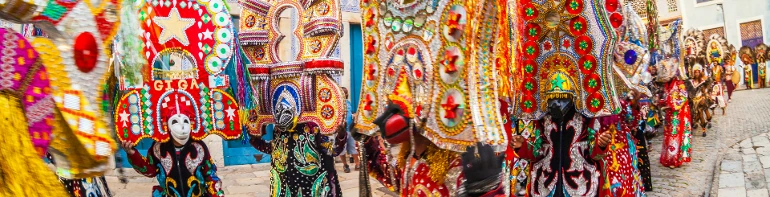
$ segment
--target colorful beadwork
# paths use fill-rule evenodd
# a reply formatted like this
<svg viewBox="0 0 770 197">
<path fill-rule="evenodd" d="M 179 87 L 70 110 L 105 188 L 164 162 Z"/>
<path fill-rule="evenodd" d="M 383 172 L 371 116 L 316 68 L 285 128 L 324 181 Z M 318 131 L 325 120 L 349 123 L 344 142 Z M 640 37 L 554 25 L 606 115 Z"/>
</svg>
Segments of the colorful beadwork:
<svg viewBox="0 0 770 197">
<path fill-rule="evenodd" d="M 438 1 L 387 2 L 383 1 L 361 1 L 363 17 L 365 76 L 362 82 L 362 96 L 357 115 L 357 127 L 363 134 L 372 135 L 379 129 L 371 122 L 383 112 L 389 101 L 399 105 L 424 135 L 440 148 L 460 152 L 465 151 L 466 147 L 479 142 L 492 145 L 495 151 L 503 151 L 507 142 L 498 103 L 500 84 L 512 77 L 500 73 L 498 68 L 510 65 L 509 57 L 500 58 L 500 54 L 505 54 L 509 48 L 510 40 L 501 38 L 500 26 L 510 26 L 502 17 L 507 9 L 504 3 L 492 1 L 469 1 L 444 0 Z"/>
<path fill-rule="evenodd" d="M 143 138 L 150 138 L 159 142 L 165 142 L 170 139 L 166 121 L 169 115 L 180 113 L 187 115 L 191 121 L 191 136 L 193 140 L 200 140 L 211 134 L 219 135 L 228 141 L 241 136 L 241 120 L 238 112 L 239 106 L 231 95 L 223 90 L 228 84 L 228 77 L 222 73 L 233 54 L 233 46 L 234 39 L 229 11 L 222 0 L 192 2 L 186 1 L 163 1 L 147 0 L 142 2 L 138 15 L 142 30 L 140 35 L 145 43 L 142 52 L 148 63 L 144 70 L 151 76 L 144 76 L 143 86 L 135 87 L 121 98 L 115 111 L 115 126 L 119 139 L 137 143 Z M 132 85 L 122 85 L 121 87 L 131 89 Z"/>
</svg>

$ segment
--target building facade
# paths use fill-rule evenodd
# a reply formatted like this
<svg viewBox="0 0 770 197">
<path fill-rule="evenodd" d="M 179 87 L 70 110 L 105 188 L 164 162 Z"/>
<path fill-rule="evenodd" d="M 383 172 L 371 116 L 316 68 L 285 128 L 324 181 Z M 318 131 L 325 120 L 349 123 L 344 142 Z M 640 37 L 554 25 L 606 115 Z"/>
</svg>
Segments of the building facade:
<svg viewBox="0 0 770 197">
<path fill-rule="evenodd" d="M 715 33 L 724 35 L 728 42 L 738 48 L 745 46 L 752 47 L 760 43 L 768 43 L 768 38 L 767 31 L 770 27 L 770 1 L 766 0 L 681 0 L 682 7 L 684 8 L 683 19 L 685 29 L 694 28 L 704 31 L 707 37 Z"/>
</svg>

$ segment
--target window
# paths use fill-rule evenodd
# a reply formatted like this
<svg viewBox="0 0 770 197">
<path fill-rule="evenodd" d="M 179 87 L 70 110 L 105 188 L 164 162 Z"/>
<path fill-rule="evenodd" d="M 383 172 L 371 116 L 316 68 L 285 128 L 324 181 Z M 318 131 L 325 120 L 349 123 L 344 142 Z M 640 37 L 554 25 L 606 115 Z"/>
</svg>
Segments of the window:
<svg viewBox="0 0 770 197">
<path fill-rule="evenodd" d="M 717 34 L 723 37 L 723 38 L 725 37 L 724 32 L 724 28 L 722 27 L 715 27 L 717 28 L 712 28 L 703 30 L 704 35 L 707 40 L 712 36 L 710 35 Z"/>
<path fill-rule="evenodd" d="M 711 5 L 715 4 L 720 3 L 723 1 L 721 0 L 695 0 L 695 7 L 699 7 Z"/>
<path fill-rule="evenodd" d="M 678 4 L 677 0 L 667 0 L 668 10 L 670 12 L 674 12 L 678 11 Z"/>
<path fill-rule="evenodd" d="M 762 24 L 763 23 L 759 20 L 752 21 L 740 23 L 740 34 L 743 47 L 745 46 L 753 47 L 759 44 L 764 42 Z"/>
</svg>

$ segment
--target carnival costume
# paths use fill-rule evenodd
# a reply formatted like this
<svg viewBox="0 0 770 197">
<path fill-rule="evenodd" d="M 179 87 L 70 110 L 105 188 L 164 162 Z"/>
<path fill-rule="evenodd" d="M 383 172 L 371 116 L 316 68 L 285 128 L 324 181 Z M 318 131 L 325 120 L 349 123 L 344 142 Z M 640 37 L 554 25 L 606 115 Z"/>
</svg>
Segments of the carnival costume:
<svg viewBox="0 0 770 197">
<path fill-rule="evenodd" d="M 731 43 L 726 50 L 725 58 L 723 59 L 724 65 L 724 70 L 725 76 L 723 80 L 723 84 L 724 84 L 727 91 L 727 95 L 728 103 L 731 99 L 732 94 L 736 87 L 740 81 L 740 73 L 737 72 L 735 67 L 736 67 L 735 63 L 736 63 L 737 52 L 734 46 Z"/>
<path fill-rule="evenodd" d="M 750 47 L 746 46 L 742 46 L 739 51 L 739 57 L 742 63 L 742 67 L 744 71 L 744 82 L 747 89 L 757 88 L 753 85 L 757 82 L 755 82 L 756 69 L 754 69 L 756 57 L 754 50 Z"/>
<path fill-rule="evenodd" d="M 649 99 L 652 95 L 651 91 L 642 84 L 651 83 L 652 77 L 647 69 L 650 59 L 650 55 L 645 47 L 647 35 L 641 19 L 633 10 L 629 3 L 624 8 L 625 21 L 620 29 L 621 41 L 615 46 L 613 71 L 623 84 L 617 88 L 619 93 L 627 95 L 621 99 L 621 123 L 613 131 L 612 142 L 610 143 L 609 156 L 604 158 L 606 168 L 605 184 L 603 188 L 604 195 L 619 196 L 633 194 L 643 197 L 646 187 L 645 183 L 650 183 L 649 159 L 647 155 L 647 146 L 642 125 L 646 125 L 646 112 L 642 112 L 641 102 L 646 100 L 649 105 Z"/>
<path fill-rule="evenodd" d="M 39 37 L 28 40 L 9 28 L 0 30 L 3 43 L 2 75 L 0 85 L 6 94 L 0 96 L 5 109 L 2 120 L 8 131 L 0 140 L 3 144 L 0 154 L 0 196 L 67 196 L 62 186 L 41 159 L 49 151 L 57 161 L 55 174 L 60 177 L 70 179 L 84 178 L 102 174 L 106 171 L 109 158 L 115 150 L 115 143 L 110 137 L 107 127 L 109 118 L 105 115 L 102 100 L 104 82 L 107 76 L 106 58 L 110 52 L 106 48 L 112 40 L 110 33 L 117 28 L 118 18 L 115 14 L 119 1 L 104 1 L 98 6 L 81 1 L 51 1 L 38 5 L 18 0 L 4 2 L 0 7 L 2 19 L 22 24 L 33 23 L 39 24 L 53 39 Z"/>
<path fill-rule="evenodd" d="M 341 89 L 334 78 L 342 73 L 344 63 L 334 54 L 342 33 L 341 15 L 339 2 L 331 0 L 282 1 L 241 0 L 240 31 L 238 36 L 247 61 L 246 67 L 251 77 L 250 83 L 253 88 L 253 96 L 256 100 L 256 107 L 248 112 L 248 117 L 251 121 L 247 125 L 252 136 L 250 142 L 256 149 L 271 155 L 271 196 L 338 196 L 342 194 L 334 165 L 334 158 L 344 149 L 347 135 L 342 128 L 338 134 L 338 127 L 344 126 L 346 105 Z M 267 142 L 262 139 L 263 130 L 268 124 L 275 124 L 274 140 Z M 291 18 L 296 24 L 291 26 L 289 33 L 283 30 L 281 16 L 287 12 L 292 14 Z M 337 139 L 331 136 L 337 132 Z"/>
<path fill-rule="evenodd" d="M 755 55 L 756 55 L 755 59 L 757 66 L 758 79 L 757 83 L 759 84 L 757 88 L 765 88 L 767 84 L 767 54 L 770 50 L 768 50 L 768 46 L 763 43 L 759 43 L 761 44 L 755 46 L 754 49 Z"/>
<path fill-rule="evenodd" d="M 379 132 L 388 143 L 401 146 L 401 151 L 392 158 L 376 142 L 368 141 L 364 147 L 371 176 L 401 196 L 455 196 L 465 194 L 474 196 L 503 194 L 508 181 L 503 181 L 502 158 L 494 156 L 494 152 L 506 151 L 507 140 L 499 104 L 501 84 L 511 84 L 501 81 L 510 80 L 512 76 L 505 76 L 498 67 L 509 65 L 508 40 L 500 36 L 500 26 L 511 27 L 506 22 L 507 3 L 503 1 L 483 0 L 464 1 L 459 0 L 395 2 L 383 1 L 362 1 L 365 57 L 364 77 L 356 128 L 358 132 L 369 136 Z M 468 152 L 466 147 L 478 145 L 478 157 L 474 157 L 475 148 Z M 425 147 L 425 151 L 418 156 L 415 147 Z"/>
<path fill-rule="evenodd" d="M 234 42 L 229 12 L 223 1 L 179 1 L 160 3 L 141 1 L 135 5 L 123 7 L 134 13 L 130 18 L 134 20 L 120 31 L 122 56 L 119 60 L 117 75 L 120 89 L 125 91 L 118 101 L 114 114 L 115 125 L 118 138 L 134 145 L 144 138 L 151 138 L 154 142 L 145 157 L 136 151 L 129 155 L 130 164 L 138 172 L 149 177 L 155 177 L 159 184 L 152 191 L 152 196 L 222 196 L 221 183 L 215 174 L 216 166 L 211 159 L 206 146 L 201 140 L 211 134 L 216 134 L 227 140 L 238 139 L 241 135 L 241 120 L 238 113 L 239 105 L 224 89 L 229 88 L 224 71 L 232 56 Z M 173 140 L 181 140 L 182 147 L 175 147 Z M 134 40 L 138 35 L 141 40 Z"/>
<path fill-rule="evenodd" d="M 688 94 L 690 97 L 693 116 L 692 117 L 694 121 L 694 128 L 701 127 L 705 137 L 706 127 L 710 127 L 712 116 L 710 110 L 711 102 L 712 104 L 710 91 L 711 89 L 712 79 L 705 76 L 703 67 L 699 64 L 695 64 L 691 70 L 691 75 L 692 79 L 688 80 L 687 86 Z M 698 70 L 701 73 L 700 76 L 695 76 L 693 73 Z"/>
<path fill-rule="evenodd" d="M 604 7 L 594 1 L 583 1 L 577 0 L 558 3 L 551 1 L 523 3 L 519 10 L 520 15 L 526 22 L 522 31 L 522 53 L 519 65 L 524 78 L 519 88 L 521 95 L 515 114 L 518 118 L 524 120 L 532 120 L 533 128 L 531 136 L 516 153 L 523 158 L 531 161 L 531 186 L 529 190 L 529 196 L 597 196 L 601 193 L 618 191 L 606 186 L 618 180 L 605 180 L 607 172 L 600 162 L 610 148 L 602 149 L 595 142 L 599 135 L 616 129 L 620 119 L 616 113 L 621 107 L 612 84 L 613 71 L 611 53 L 614 50 L 603 46 L 614 46 L 618 40 L 617 30 L 623 23 L 622 6 L 614 1 L 608 2 Z M 629 193 L 633 193 L 632 189 L 623 187 Z"/>
<path fill-rule="evenodd" d="M 728 49 L 727 40 L 718 34 L 712 34 L 707 41 L 708 52 L 706 60 L 711 67 L 711 78 L 712 84 L 709 88 L 710 98 L 713 104 L 710 108 L 712 109 L 712 115 L 714 114 L 714 110 L 716 107 L 720 107 L 724 115 L 726 105 L 726 101 L 724 97 L 724 92 L 726 84 L 723 82 L 726 75 L 725 66 L 729 61 L 730 55 Z"/>
<path fill-rule="evenodd" d="M 657 61 L 656 68 L 658 72 L 656 80 L 664 85 L 663 89 L 665 93 L 663 98 L 660 102 L 664 107 L 663 112 L 665 115 L 663 121 L 665 122 L 664 131 L 664 138 L 661 153 L 660 163 L 665 166 L 673 168 L 681 166 L 683 162 L 690 162 L 691 142 L 691 131 L 690 110 L 688 100 L 687 91 L 683 79 L 685 79 L 685 70 L 680 63 L 682 58 L 680 48 L 680 44 L 678 38 L 681 32 L 681 21 L 675 21 L 672 25 L 661 31 L 666 32 L 661 38 L 661 48 L 665 49 L 660 55 L 663 57 Z"/>
</svg>

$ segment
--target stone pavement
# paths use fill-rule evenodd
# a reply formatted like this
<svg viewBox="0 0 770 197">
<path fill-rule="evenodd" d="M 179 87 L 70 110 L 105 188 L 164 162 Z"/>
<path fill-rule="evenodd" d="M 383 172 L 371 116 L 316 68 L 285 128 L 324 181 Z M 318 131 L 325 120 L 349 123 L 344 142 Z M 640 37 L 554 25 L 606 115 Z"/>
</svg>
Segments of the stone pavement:
<svg viewBox="0 0 770 197">
<path fill-rule="evenodd" d="M 269 173 L 270 165 L 269 164 L 260 164 L 219 167 L 217 174 L 223 182 L 223 188 L 227 197 L 269 197 L 270 187 L 270 180 Z M 123 184 L 119 182 L 117 177 L 113 175 L 106 176 L 107 181 L 110 188 L 117 197 L 129 197 L 150 196 L 153 186 L 158 184 L 156 178 L 147 178 L 137 173 L 131 169 L 126 169 L 125 174 L 129 180 L 127 184 Z M 336 168 L 339 174 L 341 188 L 345 197 L 354 196 L 359 196 L 359 175 L 358 171 L 351 171 L 351 173 L 344 173 L 342 170 L 342 164 L 337 164 Z M 388 191 L 381 184 L 371 179 L 370 180 L 373 192 L 373 196 L 382 196 L 395 197 L 396 195 Z"/>
<path fill-rule="evenodd" d="M 653 191 L 646 194 L 651 197 L 664 196 L 685 197 L 708 196 L 716 196 L 720 185 L 715 177 L 719 175 L 717 166 L 722 159 L 734 158 L 738 154 L 728 153 L 732 146 L 742 140 L 770 131 L 770 89 L 762 89 L 760 90 L 747 90 L 734 92 L 732 102 L 728 104 L 726 116 L 722 116 L 720 108 L 716 110 L 716 114 L 713 118 L 713 127 L 709 129 L 707 137 L 701 137 L 700 129 L 693 131 L 692 152 L 692 162 L 685 164 L 681 168 L 672 169 L 662 166 L 659 162 L 663 136 L 658 136 L 650 141 L 651 150 L 649 154 L 653 179 Z M 763 176 L 761 188 L 767 188 Z M 758 179 L 753 175 L 749 177 L 753 180 Z M 718 195 L 732 197 L 736 195 Z"/>
<path fill-rule="evenodd" d="M 679 168 L 671 169 L 660 165 L 659 160 L 663 137 L 659 136 L 650 141 L 650 158 L 654 192 L 646 193 L 652 197 L 664 196 L 681 197 L 716 196 L 730 197 L 747 195 L 770 196 L 767 192 L 770 179 L 764 175 L 770 175 L 770 142 L 766 133 L 770 130 L 770 89 L 738 91 L 734 93 L 732 102 L 728 104 L 727 115 L 723 116 L 718 108 L 713 120 L 713 127 L 709 129 L 707 137 L 701 137 L 699 130 L 693 133 L 693 143 L 692 161 Z M 226 196 L 269 196 L 269 164 L 219 167 L 218 174 L 223 181 Z M 115 176 L 107 176 L 110 187 L 119 197 L 148 196 L 153 185 L 157 184 L 157 180 L 143 177 L 129 168 L 126 173 L 130 178 L 129 183 L 125 185 L 118 182 Z M 350 173 L 340 173 L 340 178 L 343 196 L 358 196 L 358 173 L 354 171 Z M 381 184 L 371 180 L 374 196 L 396 196 L 382 188 Z M 338 163 L 337 168 L 338 172 L 342 172 L 342 166 Z"/>
</svg>

